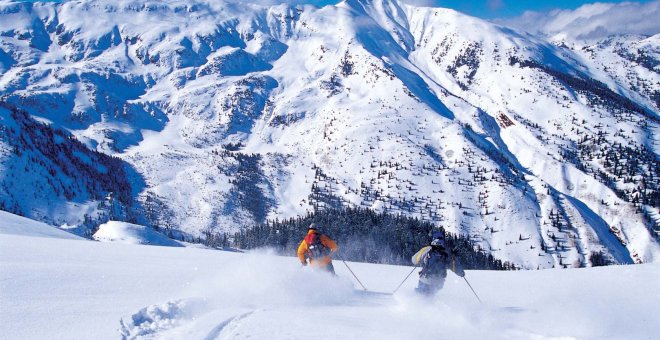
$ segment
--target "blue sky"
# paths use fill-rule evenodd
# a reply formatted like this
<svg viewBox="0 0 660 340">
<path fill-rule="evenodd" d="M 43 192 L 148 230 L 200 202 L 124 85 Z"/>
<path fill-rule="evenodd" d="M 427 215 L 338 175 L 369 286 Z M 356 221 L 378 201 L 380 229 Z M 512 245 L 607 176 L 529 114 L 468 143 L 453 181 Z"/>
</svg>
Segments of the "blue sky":
<svg viewBox="0 0 660 340">
<path fill-rule="evenodd" d="M 443 7 L 452 8 L 471 15 L 484 18 L 499 18 L 519 16 L 524 12 L 528 10 L 537 11 L 546 11 L 559 8 L 564 9 L 574 9 L 584 4 L 596 2 L 595 0 L 588 1 L 574 0 L 561 0 L 545 1 L 523 0 L 403 0 L 407 2 L 430 5 L 437 7 Z M 311 0 L 303 1 L 319 5 L 332 4 L 340 2 L 335 0 Z M 625 1 L 617 0 L 602 0 L 597 2 L 614 3 L 619 3 Z M 643 3 L 650 2 L 653 0 L 641 0 L 636 2 Z"/>
<path fill-rule="evenodd" d="M 530 0 L 399 0 L 399 1 L 416 4 L 421 4 L 427 6 L 452 8 L 470 15 L 488 19 L 518 17 L 526 11 L 534 11 L 541 12 L 556 9 L 575 9 L 585 4 L 597 2 L 608 3 L 619 3 L 627 1 L 621 0 L 553 0 L 552 1 L 544 0 L 537 1 Z M 342 0 L 261 0 L 268 3 L 289 2 L 313 4 L 319 6 L 338 3 Z M 660 0 L 637 0 L 627 2 L 640 3 L 646 3 Z M 27 1 L 64 1 L 62 0 L 24 0 Z"/>
</svg>

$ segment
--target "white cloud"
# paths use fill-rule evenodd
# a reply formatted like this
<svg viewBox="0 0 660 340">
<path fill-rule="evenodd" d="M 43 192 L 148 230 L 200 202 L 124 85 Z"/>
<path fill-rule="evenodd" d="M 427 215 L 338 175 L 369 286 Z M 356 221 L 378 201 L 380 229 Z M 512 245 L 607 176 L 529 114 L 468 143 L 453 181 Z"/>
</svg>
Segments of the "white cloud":
<svg viewBox="0 0 660 340">
<path fill-rule="evenodd" d="M 488 0 L 487 2 L 487 6 L 492 10 L 496 10 L 504 7 L 505 5 L 503 0 Z"/>
<path fill-rule="evenodd" d="M 517 18 L 495 20 L 497 23 L 525 30 L 532 33 L 554 36 L 560 34 L 564 34 L 569 38 L 584 40 L 598 39 L 615 34 L 630 34 L 653 35 L 660 33 L 660 0 L 647 3 L 625 2 L 617 4 L 605 3 L 597 3 L 584 5 L 574 10 L 555 10 L 548 13 L 528 12 Z"/>
</svg>

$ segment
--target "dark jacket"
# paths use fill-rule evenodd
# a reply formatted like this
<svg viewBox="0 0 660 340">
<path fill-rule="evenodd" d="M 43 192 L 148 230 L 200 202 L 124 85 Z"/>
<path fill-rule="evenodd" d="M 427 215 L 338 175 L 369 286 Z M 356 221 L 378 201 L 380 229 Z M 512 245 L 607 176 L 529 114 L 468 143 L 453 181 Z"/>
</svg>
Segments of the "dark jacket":
<svg viewBox="0 0 660 340">
<path fill-rule="evenodd" d="M 432 278 L 445 278 L 447 269 L 451 270 L 459 276 L 463 277 L 465 274 L 463 269 L 456 257 L 452 252 L 447 252 L 443 247 L 438 247 L 426 246 L 418 251 L 412 258 L 412 263 L 422 267 L 420 274 L 421 277 Z"/>
</svg>

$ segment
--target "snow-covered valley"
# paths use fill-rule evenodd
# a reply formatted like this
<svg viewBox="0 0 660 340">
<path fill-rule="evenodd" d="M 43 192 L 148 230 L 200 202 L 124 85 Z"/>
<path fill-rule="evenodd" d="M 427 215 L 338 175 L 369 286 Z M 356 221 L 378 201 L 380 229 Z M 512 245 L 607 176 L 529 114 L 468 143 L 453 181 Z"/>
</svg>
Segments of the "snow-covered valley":
<svg viewBox="0 0 660 340">
<path fill-rule="evenodd" d="M 458 338 L 465 339 L 652 339 L 660 330 L 656 311 L 660 298 L 657 292 L 658 264 L 577 269 L 504 272 L 468 271 L 466 276 L 483 302 L 479 303 L 462 279 L 450 273 L 444 289 L 435 298 L 425 299 L 413 294 L 417 279 L 415 273 L 394 296 L 364 295 L 341 261 L 334 261 L 339 277 L 335 278 L 301 269 L 295 257 L 276 257 L 264 250 L 244 254 L 203 249 L 132 245 L 96 242 L 78 238 L 52 227 L 2 212 L 0 234 L 0 331 L 4 339 L 249 339 L 326 339 L 349 338 L 374 339 Z M 413 267 L 348 263 L 365 286 L 373 291 L 392 292 Z"/>
</svg>

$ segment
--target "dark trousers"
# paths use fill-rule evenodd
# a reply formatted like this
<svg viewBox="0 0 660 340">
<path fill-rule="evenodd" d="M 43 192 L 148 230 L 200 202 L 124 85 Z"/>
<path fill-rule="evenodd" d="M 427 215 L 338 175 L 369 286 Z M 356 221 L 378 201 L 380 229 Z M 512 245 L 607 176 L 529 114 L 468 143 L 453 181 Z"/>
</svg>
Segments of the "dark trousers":
<svg viewBox="0 0 660 340">
<path fill-rule="evenodd" d="M 434 278 L 431 280 L 424 280 L 424 281 L 420 279 L 418 286 L 415 290 L 418 293 L 425 295 L 433 295 L 443 288 L 444 284 L 444 278 Z"/>
<path fill-rule="evenodd" d="M 326 266 L 320 268 L 322 269 L 332 274 L 332 275 L 336 275 L 332 262 L 331 262 Z"/>
</svg>

